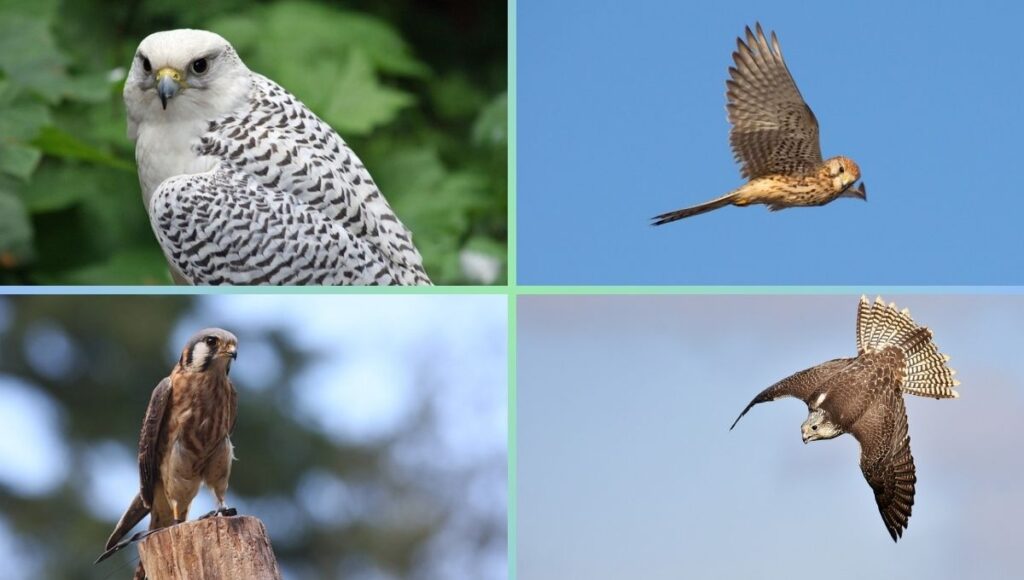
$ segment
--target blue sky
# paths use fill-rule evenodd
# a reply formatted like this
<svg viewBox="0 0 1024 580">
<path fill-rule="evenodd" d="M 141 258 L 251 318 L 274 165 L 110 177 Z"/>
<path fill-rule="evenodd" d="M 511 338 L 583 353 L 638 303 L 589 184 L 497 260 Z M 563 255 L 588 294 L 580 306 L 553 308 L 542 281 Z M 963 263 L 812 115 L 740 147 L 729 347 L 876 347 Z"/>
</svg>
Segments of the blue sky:
<svg viewBox="0 0 1024 580">
<path fill-rule="evenodd" d="M 853 3 L 675 2 L 668 0 L 613 2 L 519 0 L 517 24 L 518 281 L 525 284 L 1020 284 L 1024 279 L 1019 256 L 1024 248 L 1024 192 L 1015 176 L 1020 170 L 1023 76 L 1019 74 L 1019 28 L 1024 9 L 1020 3 L 903 3 L 868 1 Z M 869 190 L 868 203 L 844 198 L 822 208 L 799 208 L 772 214 L 762 207 L 728 208 L 658 228 L 647 226 L 650 216 L 714 198 L 743 184 L 729 149 L 724 91 L 736 37 L 757 20 L 778 34 L 789 68 L 820 123 L 823 156 L 848 155 L 858 162 Z"/>
<path fill-rule="evenodd" d="M 790 578 L 820 575 L 808 570 L 827 570 L 829 578 L 1004 578 L 1017 575 L 1024 564 L 1017 531 L 1024 514 L 1024 456 L 1020 453 L 1019 419 L 1024 413 L 1024 359 L 1020 355 L 1024 324 L 1024 296 L 886 296 L 934 331 L 939 350 L 949 355 L 961 383 L 959 400 L 906 399 L 918 484 L 910 525 L 898 545 L 889 538 L 858 465 L 859 447 L 851 436 L 803 445 L 799 432 L 807 407 L 792 398 L 757 406 L 730 432 L 731 422 L 758 392 L 785 376 L 828 359 L 855 354 L 855 315 L 858 296 L 710 296 L 522 297 L 518 309 L 518 566 L 521 580 L 562 579 Z"/>
</svg>

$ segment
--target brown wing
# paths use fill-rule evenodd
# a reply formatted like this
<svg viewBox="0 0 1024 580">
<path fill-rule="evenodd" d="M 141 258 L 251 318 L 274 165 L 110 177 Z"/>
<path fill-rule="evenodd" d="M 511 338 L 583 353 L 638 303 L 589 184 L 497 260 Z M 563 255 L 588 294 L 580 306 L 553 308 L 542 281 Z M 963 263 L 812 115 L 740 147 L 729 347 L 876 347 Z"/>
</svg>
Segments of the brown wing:
<svg viewBox="0 0 1024 580">
<path fill-rule="evenodd" d="M 733 54 L 735 66 L 730 68 L 730 78 L 727 82 L 727 104 L 728 118 L 732 126 L 730 141 L 736 160 L 742 164 L 741 173 L 744 178 L 750 179 L 771 174 L 803 174 L 813 172 L 822 162 L 817 119 L 802 97 L 784 61 L 776 35 L 772 32 L 770 45 L 760 25 L 756 24 L 756 34 L 746 27 L 746 42 L 738 38 L 738 48 Z"/>
<path fill-rule="evenodd" d="M 237 392 L 232 382 L 228 379 L 229 390 L 228 411 L 229 414 L 227 423 L 229 427 L 228 435 L 232 434 L 234 430 L 237 418 Z"/>
<path fill-rule="evenodd" d="M 788 396 L 794 397 L 802 400 L 806 403 L 814 391 L 829 378 L 851 363 L 854 359 L 835 359 L 796 373 L 780 381 L 763 391 L 754 398 L 741 413 L 730 427 L 730 431 L 746 413 L 755 405 Z"/>
<path fill-rule="evenodd" d="M 171 382 L 169 378 L 165 378 L 153 391 L 147 410 L 140 435 L 139 446 L 140 494 L 146 507 L 151 508 L 153 503 L 154 490 L 158 475 L 161 451 L 160 431 L 170 406 Z"/>
<path fill-rule="evenodd" d="M 908 524 L 914 502 L 916 475 L 910 448 L 907 419 L 902 396 L 896 388 L 891 388 L 848 430 L 861 444 L 861 469 L 874 494 L 883 521 L 893 540 L 898 541 Z"/>
</svg>

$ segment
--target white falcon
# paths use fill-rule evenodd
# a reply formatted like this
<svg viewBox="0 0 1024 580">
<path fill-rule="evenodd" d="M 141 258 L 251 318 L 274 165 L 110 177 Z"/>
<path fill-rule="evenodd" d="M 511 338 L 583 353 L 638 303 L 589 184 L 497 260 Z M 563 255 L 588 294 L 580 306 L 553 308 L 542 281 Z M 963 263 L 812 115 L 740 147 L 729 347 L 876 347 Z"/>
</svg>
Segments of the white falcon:
<svg viewBox="0 0 1024 580">
<path fill-rule="evenodd" d="M 211 32 L 186 29 L 154 33 L 143 40 L 136 53 L 124 88 L 129 138 L 134 141 L 143 199 L 153 228 L 176 281 L 200 285 L 231 284 L 307 285 L 412 285 L 431 284 L 409 231 L 398 219 L 357 156 L 329 125 L 275 82 L 249 70 L 226 40 Z"/>
</svg>

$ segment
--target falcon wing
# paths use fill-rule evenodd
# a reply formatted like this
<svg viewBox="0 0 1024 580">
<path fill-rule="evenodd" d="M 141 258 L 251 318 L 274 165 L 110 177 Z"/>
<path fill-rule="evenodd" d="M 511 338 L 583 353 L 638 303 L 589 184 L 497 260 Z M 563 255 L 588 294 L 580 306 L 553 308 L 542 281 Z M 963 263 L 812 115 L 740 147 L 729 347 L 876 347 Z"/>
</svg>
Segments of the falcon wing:
<svg viewBox="0 0 1024 580">
<path fill-rule="evenodd" d="M 153 504 L 154 491 L 158 476 L 160 460 L 161 443 L 159 437 L 161 429 L 170 406 L 168 404 L 171 392 L 171 381 L 167 377 L 153 390 L 140 433 L 138 458 L 140 474 L 140 495 L 145 506 L 150 509 Z"/>
<path fill-rule="evenodd" d="M 758 23 L 755 34 L 747 26 L 745 43 L 742 38 L 737 40 L 737 49 L 733 54 L 735 66 L 730 68 L 730 78 L 727 82 L 727 104 L 728 118 L 732 126 L 730 141 L 736 160 L 741 163 L 741 173 L 744 178 L 751 179 L 771 174 L 803 174 L 813 172 L 822 162 L 817 119 L 802 97 L 784 61 L 776 35 L 772 32 L 770 45 Z"/>
<path fill-rule="evenodd" d="M 218 157 L 222 164 L 250 177 L 269 191 L 283 193 L 306 205 L 345 232 L 343 237 L 363 239 L 374 253 L 395 271 L 394 284 L 430 284 L 410 232 L 395 214 L 360 160 L 337 133 L 296 98 L 270 79 L 254 73 L 249 100 L 242 112 L 213 121 L 197 148 L 198 154 Z"/>
<path fill-rule="evenodd" d="M 229 426 L 228 434 L 229 436 L 233 433 L 237 419 L 237 392 L 232 382 L 228 380 L 229 391 L 228 408 L 229 415 L 227 422 Z"/>
<path fill-rule="evenodd" d="M 806 402 L 817 388 L 829 378 L 850 364 L 854 359 L 835 359 L 796 373 L 782 380 L 763 391 L 754 398 L 741 413 L 730 428 L 731 431 L 741 418 L 755 405 L 789 396 L 801 399 Z"/>
<path fill-rule="evenodd" d="M 898 541 L 908 524 L 914 501 L 916 477 L 912 454 L 905 408 L 901 394 L 895 387 L 887 390 L 884 399 L 876 402 L 848 431 L 858 440 L 861 446 L 860 466 L 865 477 L 872 489 L 883 521 L 893 540 Z"/>
<path fill-rule="evenodd" d="M 163 182 L 150 200 L 150 215 L 156 236 L 167 258 L 193 285 L 382 285 L 415 284 L 417 279 L 410 271 L 397 268 L 372 243 L 296 196 L 263 185 L 249 175 L 222 164 L 209 172 L 173 177 Z"/>
</svg>

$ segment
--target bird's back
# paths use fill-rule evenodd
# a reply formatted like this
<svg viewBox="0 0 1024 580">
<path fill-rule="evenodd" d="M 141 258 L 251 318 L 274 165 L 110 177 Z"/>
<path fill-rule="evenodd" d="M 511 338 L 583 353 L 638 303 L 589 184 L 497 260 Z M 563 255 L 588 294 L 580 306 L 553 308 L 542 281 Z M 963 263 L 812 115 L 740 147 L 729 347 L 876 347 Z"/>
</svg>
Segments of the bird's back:
<svg viewBox="0 0 1024 580">
<path fill-rule="evenodd" d="M 824 382 L 810 400 L 815 401 L 818 395 L 826 394 L 819 407 L 827 411 L 836 423 L 848 431 L 855 423 L 866 415 L 873 406 L 884 403 L 894 393 L 901 397 L 901 388 L 905 375 L 905 364 L 903 352 L 898 347 L 888 347 L 879 351 L 868 352 L 860 355 L 850 364 Z"/>
<path fill-rule="evenodd" d="M 379 255 L 390 263 L 398 282 L 405 284 L 429 284 L 419 252 L 413 244 L 410 232 L 395 214 L 360 160 L 337 133 L 296 98 L 270 79 L 254 73 L 250 97 L 240 110 L 211 121 L 197 148 L 198 155 L 210 155 L 220 159 L 222 166 L 244 174 L 270 190 L 284 192 L 303 201 L 359 238 L 368 241 Z"/>
</svg>

